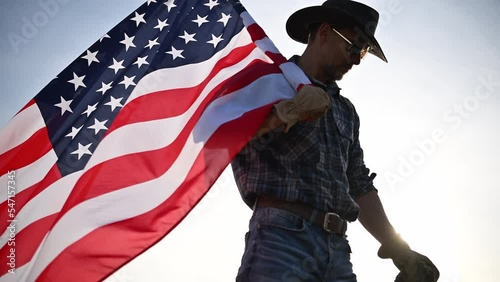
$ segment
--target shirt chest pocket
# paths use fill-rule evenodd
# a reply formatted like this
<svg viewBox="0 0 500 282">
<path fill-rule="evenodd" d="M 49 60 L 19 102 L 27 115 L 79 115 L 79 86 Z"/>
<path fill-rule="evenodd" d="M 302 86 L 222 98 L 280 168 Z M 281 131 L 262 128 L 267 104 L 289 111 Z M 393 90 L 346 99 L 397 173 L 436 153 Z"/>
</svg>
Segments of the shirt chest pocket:
<svg viewBox="0 0 500 282">
<path fill-rule="evenodd" d="M 353 123 L 352 121 L 348 119 L 346 115 L 336 114 L 334 114 L 335 125 L 336 125 L 339 135 L 339 139 L 341 147 L 342 148 L 344 152 L 348 152 L 350 147 L 353 142 L 354 138 L 354 130 Z"/>
</svg>

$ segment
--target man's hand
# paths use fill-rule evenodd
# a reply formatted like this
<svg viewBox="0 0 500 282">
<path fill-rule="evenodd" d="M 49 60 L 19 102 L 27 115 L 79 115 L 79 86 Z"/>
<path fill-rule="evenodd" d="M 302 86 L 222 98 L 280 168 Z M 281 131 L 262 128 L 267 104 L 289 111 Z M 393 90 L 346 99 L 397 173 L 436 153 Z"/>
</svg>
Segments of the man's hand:
<svg viewBox="0 0 500 282">
<path fill-rule="evenodd" d="M 285 132 L 287 132 L 293 125 L 299 121 L 312 120 L 322 117 L 331 106 L 331 100 L 328 94 L 321 88 L 309 85 L 305 85 L 300 90 L 292 99 L 282 101 L 274 105 L 274 112 L 279 119 L 286 125 Z"/>
<path fill-rule="evenodd" d="M 436 282 L 439 277 L 439 272 L 435 265 L 425 256 L 411 250 L 408 244 L 398 236 L 391 240 L 383 243 L 378 252 L 378 256 L 382 258 L 391 258 L 398 269 L 401 271 L 396 278 L 395 282 Z"/>
</svg>

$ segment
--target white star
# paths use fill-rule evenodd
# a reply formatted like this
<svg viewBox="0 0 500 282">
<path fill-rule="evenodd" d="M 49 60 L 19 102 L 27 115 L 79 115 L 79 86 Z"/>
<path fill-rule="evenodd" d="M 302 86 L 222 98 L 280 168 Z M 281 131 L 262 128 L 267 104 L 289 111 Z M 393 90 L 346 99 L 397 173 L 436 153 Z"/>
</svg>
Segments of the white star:
<svg viewBox="0 0 500 282">
<path fill-rule="evenodd" d="M 148 0 L 147 3 L 148 7 L 150 3 L 157 3 L 156 0 Z"/>
<path fill-rule="evenodd" d="M 81 157 L 86 154 L 91 155 L 93 154 L 89 151 L 89 147 L 93 144 L 92 143 L 88 143 L 90 144 L 84 146 L 80 143 L 78 143 L 78 149 L 70 154 L 78 154 L 78 159 L 79 161 Z"/>
<path fill-rule="evenodd" d="M 125 89 L 126 89 L 131 85 L 135 86 L 136 85 L 133 80 L 134 80 L 136 76 L 130 77 L 124 76 L 124 80 L 119 83 L 120 84 L 121 84 L 125 85 Z"/>
<path fill-rule="evenodd" d="M 111 82 L 107 84 L 106 85 L 103 81 L 102 83 L 101 81 L 102 87 L 95 92 L 102 92 L 101 95 L 104 95 L 106 91 L 112 88 L 111 84 L 113 83 Z"/>
<path fill-rule="evenodd" d="M 168 12 L 170 12 L 171 9 L 175 7 L 176 7 L 178 6 L 174 4 L 174 1 L 176 0 L 169 0 L 165 3 L 164 3 L 167 7 L 168 8 Z"/>
<path fill-rule="evenodd" d="M 154 40 L 148 40 L 149 43 L 143 48 L 148 48 L 149 46 L 150 51 L 155 45 L 159 45 L 161 44 L 157 42 L 158 38 L 159 37 L 155 38 Z"/>
<path fill-rule="evenodd" d="M 161 32 L 163 28 L 167 26 L 169 26 L 169 24 L 167 22 L 168 19 L 163 20 L 165 21 L 160 21 L 158 18 L 157 22 L 158 20 L 158 24 L 153 28 L 158 29 L 159 29 Z"/>
<path fill-rule="evenodd" d="M 197 33 L 189 34 L 185 31 L 184 30 L 184 35 L 178 37 L 185 39 L 183 40 L 185 40 L 185 44 L 189 43 L 191 41 L 197 41 L 194 37 L 196 34 Z"/>
<path fill-rule="evenodd" d="M 210 10 L 214 7 L 220 4 L 218 2 L 217 0 L 209 0 L 209 2 L 205 4 L 204 5 L 209 7 L 210 9 Z"/>
<path fill-rule="evenodd" d="M 198 24 L 198 27 L 201 27 L 202 24 L 210 22 L 209 21 L 205 19 L 209 16 L 201 17 L 198 15 L 197 14 L 197 18 L 196 20 L 192 20 L 192 22 L 194 22 Z"/>
<path fill-rule="evenodd" d="M 136 12 L 135 11 L 135 15 L 134 17 L 129 20 L 131 20 L 136 22 L 136 26 L 139 26 L 141 22 L 144 23 L 146 23 L 146 20 L 145 22 L 144 17 L 145 13 L 141 14 L 139 14 Z"/>
<path fill-rule="evenodd" d="M 88 66 L 90 66 L 92 62 L 96 62 L 99 63 L 99 61 L 96 57 L 98 51 L 94 52 L 90 52 L 88 49 L 86 52 L 86 55 L 81 57 L 82 59 L 86 59 L 88 62 Z"/>
<path fill-rule="evenodd" d="M 100 121 L 95 118 L 94 119 L 94 125 L 89 126 L 88 129 L 94 129 L 95 135 L 97 135 L 100 130 L 105 130 L 109 129 L 105 126 L 105 123 L 109 120 Z"/>
<path fill-rule="evenodd" d="M 71 137 L 71 139 L 74 139 L 83 126 L 84 125 L 80 126 L 79 128 L 72 127 L 72 129 L 71 133 L 68 134 L 64 137 Z"/>
<path fill-rule="evenodd" d="M 137 64 L 138 66 L 139 69 L 143 64 L 149 65 L 149 64 L 146 60 L 148 56 L 143 56 L 145 57 L 138 57 L 136 62 L 133 64 Z"/>
<path fill-rule="evenodd" d="M 87 110 L 82 113 L 83 114 L 81 115 L 86 114 L 88 118 L 90 116 L 92 112 L 96 110 L 96 107 L 98 103 L 95 103 L 95 104 L 91 106 L 89 105 L 87 106 Z"/>
<path fill-rule="evenodd" d="M 212 34 L 212 40 L 206 42 L 214 45 L 214 48 L 216 48 L 219 42 L 222 41 L 223 41 L 222 34 L 220 36 L 216 37 L 216 36 Z"/>
<path fill-rule="evenodd" d="M 67 111 L 73 113 L 72 108 L 71 110 L 70 105 L 73 100 L 70 100 L 66 101 L 62 96 L 60 97 L 61 101 L 60 103 L 53 105 L 61 108 L 61 116 Z"/>
<path fill-rule="evenodd" d="M 101 43 L 103 39 L 108 38 L 112 38 L 107 34 L 103 35 L 99 40 Z"/>
<path fill-rule="evenodd" d="M 227 15 L 223 13 L 221 13 L 222 15 L 221 14 L 221 19 L 218 20 L 218 22 L 222 22 L 224 25 L 225 28 L 230 18 L 232 18 L 230 14 Z"/>
<path fill-rule="evenodd" d="M 75 92 L 80 86 L 86 88 L 86 86 L 83 82 L 85 75 L 84 75 L 80 77 L 76 75 L 77 74 L 73 72 L 73 79 L 72 79 L 67 82 L 74 84 Z"/>
<path fill-rule="evenodd" d="M 109 102 L 104 105 L 107 105 L 111 107 L 111 111 L 114 111 L 116 107 L 122 107 L 124 106 L 120 103 L 123 98 L 121 98 L 117 99 L 112 96 L 109 98 L 111 98 L 110 102 Z"/>
<path fill-rule="evenodd" d="M 173 60 L 174 60 L 179 57 L 185 59 L 185 58 L 182 54 L 182 52 L 185 50 L 179 50 L 175 49 L 172 45 L 172 50 L 165 53 L 171 54 L 173 56 Z"/>
<path fill-rule="evenodd" d="M 136 36 L 129 37 L 125 32 L 124 34 L 124 38 L 125 36 L 124 40 L 120 41 L 120 43 L 124 44 L 126 48 L 126 50 L 127 52 L 130 47 L 136 47 L 136 46 L 133 42 L 133 41 L 135 37 Z"/>
<path fill-rule="evenodd" d="M 107 68 L 113 69 L 115 72 L 116 75 L 117 73 L 120 69 L 124 69 L 126 68 L 122 65 L 124 61 L 125 60 L 123 60 L 119 62 L 115 60 L 117 59 L 113 58 L 113 65 L 112 65 Z"/>
</svg>

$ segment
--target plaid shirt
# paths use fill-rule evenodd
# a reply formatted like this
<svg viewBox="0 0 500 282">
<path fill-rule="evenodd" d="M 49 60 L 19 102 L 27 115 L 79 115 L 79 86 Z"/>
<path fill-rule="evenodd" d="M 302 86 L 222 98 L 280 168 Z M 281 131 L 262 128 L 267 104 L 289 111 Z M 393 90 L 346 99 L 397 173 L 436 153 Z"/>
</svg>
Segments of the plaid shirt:
<svg viewBox="0 0 500 282">
<path fill-rule="evenodd" d="M 327 86 L 317 81 L 312 80 L 314 84 L 323 88 L 332 98 L 332 107 L 320 120 L 300 122 L 293 126 L 288 133 L 284 133 L 282 127 L 248 143 L 231 163 L 238 188 L 243 199 L 248 206 L 252 207 L 257 195 L 267 195 L 282 200 L 294 202 L 301 202 L 323 212 L 335 212 L 345 219 L 352 221 L 357 219 L 359 212 L 359 207 L 354 199 L 372 190 L 376 190 L 373 184 L 374 173 L 370 175 L 363 161 L 363 153 L 359 141 L 359 118 L 354 107 L 351 102 L 340 94 L 340 89 L 335 82 Z"/>
</svg>

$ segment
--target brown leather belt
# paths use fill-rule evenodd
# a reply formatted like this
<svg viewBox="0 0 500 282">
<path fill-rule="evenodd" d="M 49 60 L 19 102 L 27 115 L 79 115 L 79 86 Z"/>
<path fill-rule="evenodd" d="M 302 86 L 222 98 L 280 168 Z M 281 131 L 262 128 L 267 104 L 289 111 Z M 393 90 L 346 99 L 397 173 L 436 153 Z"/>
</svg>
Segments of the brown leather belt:
<svg viewBox="0 0 500 282">
<path fill-rule="evenodd" d="M 264 197 L 260 196 L 257 200 L 254 207 L 271 207 L 281 209 L 292 213 L 318 225 L 324 228 L 328 232 L 339 235 L 345 235 L 347 228 L 347 221 L 341 218 L 338 214 L 334 213 L 327 213 L 320 211 L 316 211 L 314 214 L 314 209 L 307 205 L 301 203 L 293 202 L 288 202 L 280 200 L 275 199 L 270 197 Z"/>
</svg>

